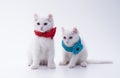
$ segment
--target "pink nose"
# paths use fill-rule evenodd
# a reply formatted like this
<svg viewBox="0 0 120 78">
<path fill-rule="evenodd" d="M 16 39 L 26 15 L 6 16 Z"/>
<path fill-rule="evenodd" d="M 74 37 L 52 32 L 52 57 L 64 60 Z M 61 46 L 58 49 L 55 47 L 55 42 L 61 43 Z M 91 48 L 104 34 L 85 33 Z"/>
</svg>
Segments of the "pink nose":
<svg viewBox="0 0 120 78">
<path fill-rule="evenodd" d="M 69 41 L 66 41 L 67 44 L 69 44 Z"/>
<path fill-rule="evenodd" d="M 43 27 L 41 27 L 42 32 L 43 31 Z"/>
</svg>

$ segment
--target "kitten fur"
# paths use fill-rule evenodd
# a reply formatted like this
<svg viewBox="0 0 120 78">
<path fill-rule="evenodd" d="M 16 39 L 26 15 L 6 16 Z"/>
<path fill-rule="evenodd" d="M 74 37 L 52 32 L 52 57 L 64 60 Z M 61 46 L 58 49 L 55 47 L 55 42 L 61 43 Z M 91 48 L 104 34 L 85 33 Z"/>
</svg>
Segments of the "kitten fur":
<svg viewBox="0 0 120 78">
<path fill-rule="evenodd" d="M 88 61 L 87 59 L 88 55 L 86 47 L 84 42 L 81 38 L 81 42 L 83 46 L 83 48 L 80 53 L 79 53 L 76 55 L 75 55 L 70 52 L 65 52 L 67 51 L 63 49 L 63 61 L 59 63 L 61 64 L 59 65 L 68 65 L 69 68 L 73 68 L 77 65 L 79 65 L 83 67 L 86 67 L 88 63 L 91 64 L 91 63 L 96 64 L 101 64 L 112 63 L 108 61 Z M 73 31 L 67 30 L 62 27 L 62 35 L 64 44 L 68 47 L 72 47 L 76 42 L 78 42 L 80 36 L 79 35 L 78 29 L 74 27 L 72 30 Z M 71 39 L 69 38 L 72 37 Z"/>
<path fill-rule="evenodd" d="M 54 61 L 54 39 L 42 37 L 39 37 L 35 35 L 34 34 L 34 38 L 28 53 L 28 66 L 30 66 L 32 70 L 33 69 L 38 69 L 40 65 L 46 65 L 50 68 L 54 68 L 56 67 Z M 51 14 L 47 15 L 49 16 L 44 18 L 39 17 L 36 13 L 34 16 L 34 30 L 36 30 L 40 32 L 44 32 L 43 33 L 48 31 L 52 29 L 54 25 L 54 23 L 53 18 Z M 47 25 L 44 24 L 47 23 Z"/>
</svg>

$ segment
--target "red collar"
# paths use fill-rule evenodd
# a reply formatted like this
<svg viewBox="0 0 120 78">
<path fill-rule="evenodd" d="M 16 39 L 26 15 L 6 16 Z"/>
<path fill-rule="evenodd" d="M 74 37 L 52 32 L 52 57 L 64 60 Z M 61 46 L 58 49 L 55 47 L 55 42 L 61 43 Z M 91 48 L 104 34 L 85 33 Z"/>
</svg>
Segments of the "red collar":
<svg viewBox="0 0 120 78">
<path fill-rule="evenodd" d="M 54 36 L 56 32 L 56 28 L 57 27 L 53 28 L 49 31 L 45 32 L 40 32 L 36 30 L 34 30 L 35 35 L 39 37 L 44 37 L 53 39 Z"/>
</svg>

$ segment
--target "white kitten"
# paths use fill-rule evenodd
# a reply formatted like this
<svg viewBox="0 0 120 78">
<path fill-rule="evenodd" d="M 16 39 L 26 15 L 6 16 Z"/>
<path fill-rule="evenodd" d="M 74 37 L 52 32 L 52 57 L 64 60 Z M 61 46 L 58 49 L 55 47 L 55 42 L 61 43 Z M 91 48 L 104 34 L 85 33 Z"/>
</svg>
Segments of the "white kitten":
<svg viewBox="0 0 120 78">
<path fill-rule="evenodd" d="M 54 24 L 54 22 L 51 14 L 49 14 L 47 18 L 43 18 L 39 17 L 36 13 L 34 16 L 35 21 L 34 19 L 34 32 L 35 34 L 33 42 L 31 46 L 28 54 L 28 58 L 29 62 L 28 65 L 31 66 L 32 69 L 38 69 L 39 67 L 39 65 L 46 65 L 50 68 L 55 68 L 54 57 L 54 42 L 53 38 L 56 31 L 56 28 L 53 28 Z"/>
<path fill-rule="evenodd" d="M 71 68 L 75 67 L 77 65 L 81 65 L 82 67 L 86 67 L 88 63 L 101 64 L 108 63 L 112 63 L 108 61 L 87 61 L 88 54 L 86 48 L 84 41 L 80 38 L 79 33 L 77 29 L 78 28 L 73 28 L 73 30 L 72 31 L 66 30 L 63 28 L 62 29 L 62 34 L 63 38 L 62 42 L 63 52 L 63 61 L 59 63 L 61 64 L 59 65 L 67 65 L 68 63 L 68 67 Z"/>
<path fill-rule="evenodd" d="M 68 52 L 64 47 L 63 50 L 64 54 L 63 55 L 63 62 L 59 63 L 62 65 L 64 65 L 68 64 L 68 67 L 71 68 L 75 67 L 76 64 L 80 64 L 81 66 L 86 67 L 87 66 L 87 62 L 86 62 L 88 54 L 87 53 L 86 48 L 83 42 L 79 36 L 79 32 L 78 32 L 77 28 L 73 28 L 73 30 L 71 31 L 66 30 L 63 28 L 62 27 L 63 42 L 65 46 L 66 44 L 66 47 L 72 47 L 77 43 L 78 43 L 83 46 L 80 48 L 82 49 L 78 48 L 79 49 L 82 50 L 76 54 L 71 52 Z M 79 41 L 81 42 L 78 42 Z"/>
</svg>

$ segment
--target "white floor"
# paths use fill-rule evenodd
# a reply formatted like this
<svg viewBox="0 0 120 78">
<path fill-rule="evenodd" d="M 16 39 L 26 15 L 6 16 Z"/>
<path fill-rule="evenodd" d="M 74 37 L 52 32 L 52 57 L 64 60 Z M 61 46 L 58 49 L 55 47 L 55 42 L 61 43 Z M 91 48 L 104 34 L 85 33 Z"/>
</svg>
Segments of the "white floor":
<svg viewBox="0 0 120 78">
<path fill-rule="evenodd" d="M 0 0 L 0 78 L 119 78 L 120 76 L 120 1 L 118 0 L 64 0 L 55 0 L 51 1 L 47 0 L 6 0 Z M 56 65 L 57 65 L 56 69 L 52 70 L 45 67 L 41 67 L 37 70 L 31 70 L 27 65 L 27 51 L 30 43 L 32 39 L 33 31 L 33 13 L 37 13 L 41 16 L 47 16 L 47 14 L 52 13 L 54 17 L 55 25 L 57 28 L 57 32 L 55 38 L 55 57 Z M 61 35 L 61 27 L 70 28 L 74 27 L 75 26 L 78 28 L 80 32 L 80 36 L 85 40 L 89 55 L 88 59 L 99 60 L 108 60 L 113 61 L 113 64 L 89 64 L 87 68 L 83 68 L 79 66 L 78 66 L 73 69 L 68 69 L 67 66 L 60 67 L 58 64 L 62 58 Z"/>
<path fill-rule="evenodd" d="M 65 67 L 59 67 L 55 70 L 51 70 L 46 68 L 41 68 L 38 70 L 30 70 L 29 68 L 22 66 L 24 67 L 20 66 L 9 66 L 5 68 L 0 68 L 2 72 L 1 73 L 0 77 L 3 78 L 11 78 L 9 77 L 16 78 L 57 78 L 55 77 L 60 78 L 68 78 L 66 77 L 73 78 L 115 78 L 113 77 L 119 78 L 119 72 L 120 72 L 118 68 L 113 66 L 119 66 L 117 65 L 91 65 L 87 68 L 81 68 L 77 67 L 73 69 L 68 69 Z"/>
<path fill-rule="evenodd" d="M 115 63 L 117 64 L 101 65 L 88 65 L 88 67 L 87 68 L 83 68 L 78 66 L 76 68 L 72 69 L 68 69 L 66 66 L 62 67 L 57 66 L 57 68 L 53 70 L 49 69 L 45 67 L 41 67 L 37 70 L 32 70 L 29 68 L 24 64 L 17 64 L 13 65 L 12 63 L 12 65 L 8 64 L 10 65 L 5 65 L 2 67 L 0 67 L 0 74 L 1 72 L 0 77 L 3 78 L 69 78 L 67 77 L 72 78 L 115 78 L 113 77 L 118 78 L 120 77 L 119 72 L 120 74 L 120 68 L 119 66 L 120 64 Z"/>
</svg>

